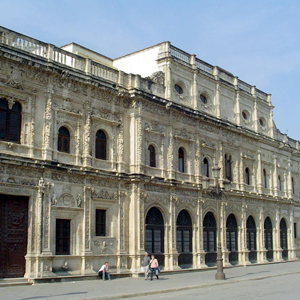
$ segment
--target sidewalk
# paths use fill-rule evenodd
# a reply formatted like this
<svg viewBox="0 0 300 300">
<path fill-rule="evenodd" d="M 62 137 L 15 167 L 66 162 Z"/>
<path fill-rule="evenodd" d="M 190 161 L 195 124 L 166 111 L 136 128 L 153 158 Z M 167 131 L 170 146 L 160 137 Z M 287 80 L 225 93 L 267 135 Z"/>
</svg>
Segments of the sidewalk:
<svg viewBox="0 0 300 300">
<path fill-rule="evenodd" d="M 257 265 L 224 269 L 226 276 L 226 280 L 222 281 L 215 281 L 215 276 L 216 270 L 212 269 L 172 274 L 167 274 L 161 273 L 160 280 L 146 281 L 142 278 L 122 278 L 109 281 L 93 280 L 75 282 L 39 284 L 27 286 L 4 287 L 0 288 L 0 300 L 56 300 L 105 299 L 122 299 L 128 297 L 141 297 L 145 295 L 164 293 L 196 288 L 232 283 L 250 280 L 255 280 L 272 277 L 281 276 L 288 274 L 296 274 L 300 273 L 300 261 L 275 264 Z"/>
</svg>

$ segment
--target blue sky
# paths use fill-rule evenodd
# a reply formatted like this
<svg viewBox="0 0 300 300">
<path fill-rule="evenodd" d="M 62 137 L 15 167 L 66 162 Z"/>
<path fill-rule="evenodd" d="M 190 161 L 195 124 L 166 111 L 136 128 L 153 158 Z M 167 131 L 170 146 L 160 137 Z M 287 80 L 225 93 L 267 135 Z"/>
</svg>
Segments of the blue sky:
<svg viewBox="0 0 300 300">
<path fill-rule="evenodd" d="M 109 57 L 114 58 L 168 40 L 175 46 L 211 64 L 220 66 L 246 82 L 271 95 L 274 107 L 274 119 L 277 127 L 282 133 L 286 133 L 292 138 L 300 141 L 300 120 L 299 116 L 300 100 L 298 89 L 300 74 L 300 1 L 234 0 L 213 1 L 171 0 L 88 0 L 84 1 L 72 0 L 2 0 L 0 25 L 45 42 L 60 46 L 71 42 L 75 42 Z"/>
</svg>

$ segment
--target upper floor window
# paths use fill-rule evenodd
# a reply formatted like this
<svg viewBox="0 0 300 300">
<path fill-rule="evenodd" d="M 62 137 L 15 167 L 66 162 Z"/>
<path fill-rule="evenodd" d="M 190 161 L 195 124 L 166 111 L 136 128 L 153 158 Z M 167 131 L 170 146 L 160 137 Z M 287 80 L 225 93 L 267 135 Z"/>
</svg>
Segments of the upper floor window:
<svg viewBox="0 0 300 300">
<path fill-rule="evenodd" d="M 203 163 L 203 175 L 207 177 L 209 177 L 209 163 L 207 159 L 208 158 L 204 158 Z"/>
<path fill-rule="evenodd" d="M 207 104 L 208 101 L 206 97 L 202 94 L 200 95 L 200 99 L 203 104 Z"/>
<path fill-rule="evenodd" d="M 293 176 L 291 180 L 292 188 L 292 193 L 295 194 L 294 180 Z"/>
<path fill-rule="evenodd" d="M 281 177 L 282 176 L 278 175 L 278 180 L 277 185 L 278 183 L 278 189 L 281 191 L 282 190 Z"/>
<path fill-rule="evenodd" d="M 70 151 L 70 135 L 69 130 L 65 127 L 63 126 L 59 128 L 58 137 L 58 146 L 57 150 L 61 152 L 69 153 Z"/>
<path fill-rule="evenodd" d="M 225 178 L 230 181 L 232 181 L 232 168 L 231 170 L 232 160 L 231 162 L 232 158 L 231 155 L 229 155 L 225 154 Z"/>
<path fill-rule="evenodd" d="M 152 145 L 151 144 L 148 148 L 148 163 L 150 167 L 156 167 L 156 156 L 155 147 Z"/>
<path fill-rule="evenodd" d="M 100 209 L 96 209 L 96 236 L 106 236 L 106 210 Z"/>
<path fill-rule="evenodd" d="M 107 150 L 106 151 L 107 145 L 107 140 L 106 135 L 102 130 L 98 130 L 96 134 L 96 138 L 95 153 L 95 157 L 98 159 L 106 160 L 107 158 L 106 154 Z"/>
<path fill-rule="evenodd" d="M 19 143 L 20 142 L 21 120 L 21 116 L 22 108 L 20 104 L 21 103 L 16 102 L 13 104 L 12 109 L 9 109 L 7 101 L 4 99 L 0 99 L 0 140 L 2 140 Z"/>
<path fill-rule="evenodd" d="M 263 169 L 263 187 L 266 188 L 267 188 L 267 176 L 266 171 L 267 170 Z"/>
<path fill-rule="evenodd" d="M 179 94 L 183 94 L 183 89 L 180 85 L 176 84 L 174 85 L 176 86 L 174 86 L 177 93 Z"/>
<path fill-rule="evenodd" d="M 245 170 L 245 183 L 248 185 L 250 185 L 250 172 L 248 166 Z"/>
<path fill-rule="evenodd" d="M 180 149 L 179 147 L 178 154 L 178 170 L 181 172 L 185 172 L 184 154 L 184 151 L 182 147 Z"/>
</svg>

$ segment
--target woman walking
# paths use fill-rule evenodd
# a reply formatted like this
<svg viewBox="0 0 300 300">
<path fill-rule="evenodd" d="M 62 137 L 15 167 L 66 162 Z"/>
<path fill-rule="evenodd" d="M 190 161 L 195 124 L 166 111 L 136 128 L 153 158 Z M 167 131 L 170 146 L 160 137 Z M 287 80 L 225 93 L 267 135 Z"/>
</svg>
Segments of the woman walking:
<svg viewBox="0 0 300 300">
<path fill-rule="evenodd" d="M 150 265 L 151 275 L 150 274 L 151 278 L 150 280 L 152 281 L 153 279 L 153 273 L 155 272 L 157 280 L 159 279 L 158 274 L 158 266 L 159 268 L 158 260 L 153 256 L 155 255 L 151 255 Z"/>
</svg>

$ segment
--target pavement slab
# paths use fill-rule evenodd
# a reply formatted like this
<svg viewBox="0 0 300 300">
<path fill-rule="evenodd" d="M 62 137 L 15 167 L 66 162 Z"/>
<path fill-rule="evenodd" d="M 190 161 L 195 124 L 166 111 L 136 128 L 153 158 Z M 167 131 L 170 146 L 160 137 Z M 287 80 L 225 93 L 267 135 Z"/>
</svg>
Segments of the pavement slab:
<svg viewBox="0 0 300 300">
<path fill-rule="evenodd" d="M 178 273 L 167 273 L 161 272 L 159 280 L 153 279 L 153 281 L 146 280 L 142 277 L 138 278 L 125 277 L 125 278 L 114 279 L 110 281 L 96 280 L 69 282 L 36 284 L 29 286 L 13 286 L 0 288 L 0 300 L 79 300 L 83 299 L 87 300 L 118 299 L 133 297 L 141 298 L 142 296 L 151 295 L 208 287 L 212 287 L 216 285 L 222 285 L 251 280 L 263 280 L 261 279 L 300 273 L 300 261 L 293 261 L 295 262 L 274 263 L 263 265 L 253 265 L 244 267 L 242 266 L 223 269 L 227 279 L 219 281 L 215 280 L 216 269 L 212 269 Z"/>
</svg>

